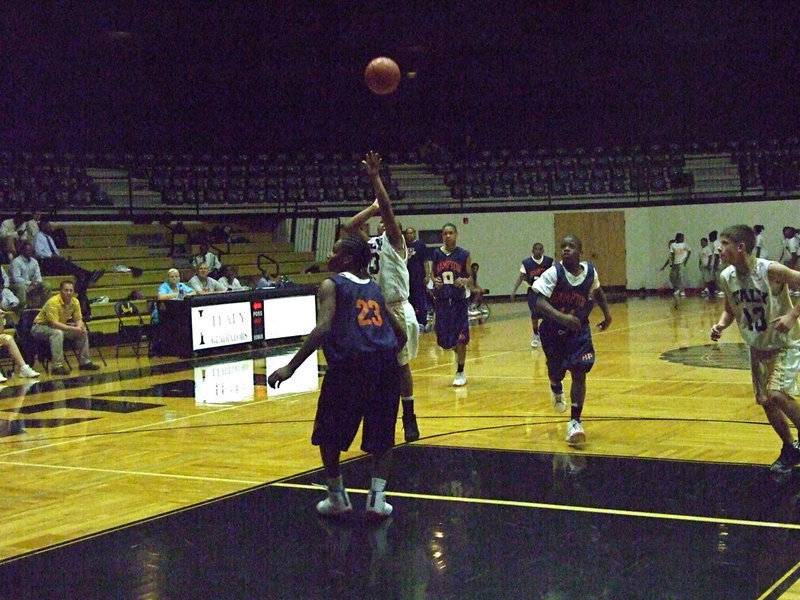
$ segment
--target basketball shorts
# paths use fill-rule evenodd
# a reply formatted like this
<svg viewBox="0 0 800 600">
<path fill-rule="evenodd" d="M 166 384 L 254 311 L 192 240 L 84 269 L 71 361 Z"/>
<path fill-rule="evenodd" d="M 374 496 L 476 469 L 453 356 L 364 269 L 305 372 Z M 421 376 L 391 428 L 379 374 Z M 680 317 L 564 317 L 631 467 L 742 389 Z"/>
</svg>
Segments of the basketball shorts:
<svg viewBox="0 0 800 600">
<path fill-rule="evenodd" d="M 587 326 L 577 332 L 569 332 L 540 326 L 541 345 L 546 357 L 549 378 L 553 381 L 562 381 L 567 371 L 576 371 L 589 372 L 593 367 L 595 360 L 595 354 L 590 330 Z"/>
<path fill-rule="evenodd" d="M 406 345 L 397 354 L 398 365 L 402 366 L 407 364 L 417 356 L 419 344 L 419 326 L 414 308 L 407 299 L 403 301 L 387 303 L 387 308 L 404 327 L 408 339 Z"/>
<path fill-rule="evenodd" d="M 312 435 L 312 444 L 334 447 L 342 451 L 348 451 L 363 419 L 361 450 L 370 453 L 381 453 L 393 447 L 395 442 L 395 427 L 399 408 L 400 386 L 400 376 L 399 367 L 394 356 L 385 357 L 375 354 L 367 354 L 352 360 L 345 366 L 329 366 L 322 383 Z"/>
<path fill-rule="evenodd" d="M 458 344 L 468 344 L 470 340 L 468 314 L 468 299 L 450 300 L 437 299 L 435 306 L 435 329 L 437 337 L 437 344 L 444 349 L 452 349 Z"/>
<path fill-rule="evenodd" d="M 798 392 L 797 377 L 800 370 L 800 348 L 793 346 L 785 348 L 765 351 L 750 347 L 751 372 L 755 396 L 758 403 L 763 404 L 770 391 L 781 391 L 791 396 L 796 396 Z"/>
</svg>

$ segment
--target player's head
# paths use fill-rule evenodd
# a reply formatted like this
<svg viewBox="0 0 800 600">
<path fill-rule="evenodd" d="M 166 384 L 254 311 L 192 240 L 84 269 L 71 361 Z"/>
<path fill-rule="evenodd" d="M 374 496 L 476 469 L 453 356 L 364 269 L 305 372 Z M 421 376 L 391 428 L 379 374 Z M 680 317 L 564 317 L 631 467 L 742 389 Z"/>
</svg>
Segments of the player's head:
<svg viewBox="0 0 800 600">
<path fill-rule="evenodd" d="M 675 242 L 680 243 L 682 243 L 684 240 L 684 234 L 679 232 L 677 232 L 675 238 Z"/>
<path fill-rule="evenodd" d="M 328 269 L 333 272 L 349 271 L 355 273 L 365 271 L 370 261 L 370 247 L 364 239 L 354 236 L 345 236 L 336 242 L 333 247 L 332 253 L 329 257 L 328 262 Z"/>
<path fill-rule="evenodd" d="M 753 226 L 753 229 L 756 235 L 757 235 L 763 232 L 765 228 L 764 227 L 764 226 L 760 224 Z"/>
<path fill-rule="evenodd" d="M 455 247 L 457 241 L 458 233 L 456 226 L 452 223 L 446 223 L 441 230 L 443 243 L 447 248 L 451 248 Z"/>
<path fill-rule="evenodd" d="M 723 230 L 720 235 L 720 239 L 723 248 L 721 256 L 729 264 L 734 264 L 737 254 L 743 252 L 748 255 L 752 253 L 755 247 L 755 234 L 752 228 L 747 225 L 740 224 L 730 226 Z"/>
<path fill-rule="evenodd" d="M 576 235 L 569 234 L 564 237 L 561 243 L 560 247 L 562 254 L 562 262 L 567 266 L 577 264 L 580 260 L 582 249 L 582 241 Z"/>
<path fill-rule="evenodd" d="M 531 251 L 534 258 L 539 259 L 543 256 L 544 250 L 543 244 L 539 242 L 535 242 L 532 247 Z"/>
<path fill-rule="evenodd" d="M 708 239 L 704 237 L 702 237 L 700 241 L 701 245 L 701 247 L 705 247 L 708 243 Z"/>
<path fill-rule="evenodd" d="M 417 233 L 415 229 L 411 227 L 409 227 L 402 231 L 408 245 L 413 242 L 417 240 Z"/>
<path fill-rule="evenodd" d="M 709 234 L 708 239 L 712 242 L 716 241 L 717 239 L 718 234 L 717 230 L 712 230 Z"/>
<path fill-rule="evenodd" d="M 782 231 L 784 238 L 789 239 L 795 236 L 796 234 L 796 229 L 790 226 L 784 226 Z"/>
</svg>

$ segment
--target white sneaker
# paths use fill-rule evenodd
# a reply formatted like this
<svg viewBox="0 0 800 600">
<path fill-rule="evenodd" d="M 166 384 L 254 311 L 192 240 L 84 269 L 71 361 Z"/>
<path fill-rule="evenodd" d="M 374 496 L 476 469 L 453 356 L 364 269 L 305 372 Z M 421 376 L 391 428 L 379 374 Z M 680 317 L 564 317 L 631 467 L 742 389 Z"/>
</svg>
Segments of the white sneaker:
<svg viewBox="0 0 800 600">
<path fill-rule="evenodd" d="M 352 512 L 352 506 L 345 488 L 338 490 L 328 490 L 328 497 L 318 503 L 316 509 L 320 515 L 329 516 L 338 516 Z"/>
<path fill-rule="evenodd" d="M 703 289 L 700 293 L 700 296 L 703 297 L 708 297 L 709 293 L 707 289 Z"/>
<path fill-rule="evenodd" d="M 717 291 L 716 294 L 716 296 L 721 298 L 725 296 L 725 293 L 722 291 Z"/>
<path fill-rule="evenodd" d="M 5 377 L 0 371 L 0 383 L 5 382 L 7 381 L 7 377 Z"/>
<path fill-rule="evenodd" d="M 391 515 L 393 509 L 392 505 L 386 502 L 386 491 L 370 491 L 367 496 L 366 517 L 382 519 Z"/>
<path fill-rule="evenodd" d="M 684 298 L 686 297 L 686 293 L 685 291 L 681 291 L 680 294 L 680 296 Z"/>
<path fill-rule="evenodd" d="M 456 373 L 456 374 L 452 385 L 458 387 L 466 385 L 467 381 L 466 375 L 462 372 L 461 372 Z"/>
<path fill-rule="evenodd" d="M 538 347 L 540 344 L 540 338 L 538 334 L 534 334 L 531 341 L 530 345 L 533 349 L 534 348 Z"/>
<path fill-rule="evenodd" d="M 25 364 L 20 368 L 19 373 L 20 376 L 26 378 L 35 378 L 40 376 L 40 373 L 32 369 L 29 365 Z"/>
<path fill-rule="evenodd" d="M 580 422 L 574 419 L 568 423 L 567 430 L 566 441 L 571 444 L 579 444 L 585 442 L 585 432 Z"/>
<path fill-rule="evenodd" d="M 556 393 L 551 391 L 551 396 L 553 408 L 559 413 L 563 413 L 566 412 L 567 404 L 564 392 Z"/>
</svg>

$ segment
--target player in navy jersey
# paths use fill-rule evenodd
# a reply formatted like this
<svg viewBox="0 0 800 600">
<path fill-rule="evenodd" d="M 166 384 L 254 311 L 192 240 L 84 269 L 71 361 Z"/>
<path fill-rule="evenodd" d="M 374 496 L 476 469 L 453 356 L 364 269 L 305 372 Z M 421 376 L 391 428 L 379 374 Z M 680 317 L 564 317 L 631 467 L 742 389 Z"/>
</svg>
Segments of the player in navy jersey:
<svg viewBox="0 0 800 600">
<path fill-rule="evenodd" d="M 471 270 L 471 260 L 469 251 L 456 245 L 458 235 L 456 225 L 447 222 L 442 228 L 443 245 L 433 250 L 432 257 L 432 270 L 434 289 L 435 311 L 435 329 L 437 337 L 437 344 L 444 349 L 455 349 L 457 364 L 456 375 L 453 382 L 454 387 L 466 385 L 466 377 L 464 371 L 469 333 L 468 310 L 470 291 L 473 285 Z"/>
<path fill-rule="evenodd" d="M 410 293 L 409 300 L 414 308 L 421 331 L 427 331 L 428 321 L 428 296 L 426 287 L 431 275 L 431 262 L 427 246 L 422 240 L 418 239 L 416 230 L 408 226 L 403 232 L 409 251 L 409 257 L 407 263 L 409 274 Z"/>
<path fill-rule="evenodd" d="M 531 347 L 538 347 L 540 343 L 540 339 L 538 327 L 538 318 L 535 312 L 535 308 L 533 300 L 534 297 L 530 287 L 541 275 L 545 271 L 553 265 L 553 261 L 552 257 L 544 256 L 544 246 L 539 242 L 535 242 L 532 247 L 531 252 L 531 256 L 524 259 L 522 261 L 518 278 L 510 297 L 513 302 L 515 299 L 516 291 L 524 281 L 527 285 L 527 297 L 529 308 L 531 313 L 532 333 Z"/>
<path fill-rule="evenodd" d="M 547 270 L 533 283 L 532 290 L 536 313 L 543 318 L 539 328 L 542 346 L 546 357 L 554 408 L 559 412 L 565 412 L 566 406 L 562 383 L 567 371 L 571 373 L 571 419 L 568 425 L 566 438 L 569 443 L 576 444 L 585 442 L 585 432 L 581 423 L 581 418 L 586 392 L 586 376 L 596 360 L 588 317 L 596 301 L 603 313 L 605 319 L 598 325 L 601 330 L 607 329 L 612 319 L 605 296 L 593 265 L 581 261 L 582 241 L 576 236 L 568 234 L 561 243 L 562 259 Z"/>
<path fill-rule="evenodd" d="M 367 270 L 370 259 L 370 249 L 367 242 L 352 235 L 336 241 L 328 263 L 328 270 L 337 274 L 321 283 L 317 295 L 319 308 L 317 324 L 288 364 L 270 374 L 267 382 L 273 388 L 293 375 L 295 371 L 317 348 L 322 347 L 328 366 L 321 388 L 311 442 L 319 447 L 327 479 L 328 496 L 317 504 L 317 511 L 324 516 L 337 516 L 352 512 L 352 507 L 340 473 L 340 452 L 348 450 L 363 418 L 362 449 L 373 456 L 372 478 L 366 509 L 368 516 L 381 518 L 391 514 L 393 508 L 385 499 L 386 482 L 389 471 L 399 405 L 400 375 L 396 356 L 398 349 L 407 342 L 405 330 L 388 310 L 379 286 L 372 279 Z"/>
</svg>

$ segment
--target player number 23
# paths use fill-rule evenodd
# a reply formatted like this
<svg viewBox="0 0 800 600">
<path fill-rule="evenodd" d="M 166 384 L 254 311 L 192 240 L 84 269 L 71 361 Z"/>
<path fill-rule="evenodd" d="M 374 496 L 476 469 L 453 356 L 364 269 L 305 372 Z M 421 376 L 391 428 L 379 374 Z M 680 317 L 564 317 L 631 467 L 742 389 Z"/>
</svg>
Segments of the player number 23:
<svg viewBox="0 0 800 600">
<path fill-rule="evenodd" d="M 381 313 L 379 304 L 373 300 L 366 301 L 362 299 L 356 301 L 356 306 L 360 311 L 358 317 L 358 322 L 360 326 L 376 326 L 380 327 L 383 323 L 383 319 Z"/>
</svg>

